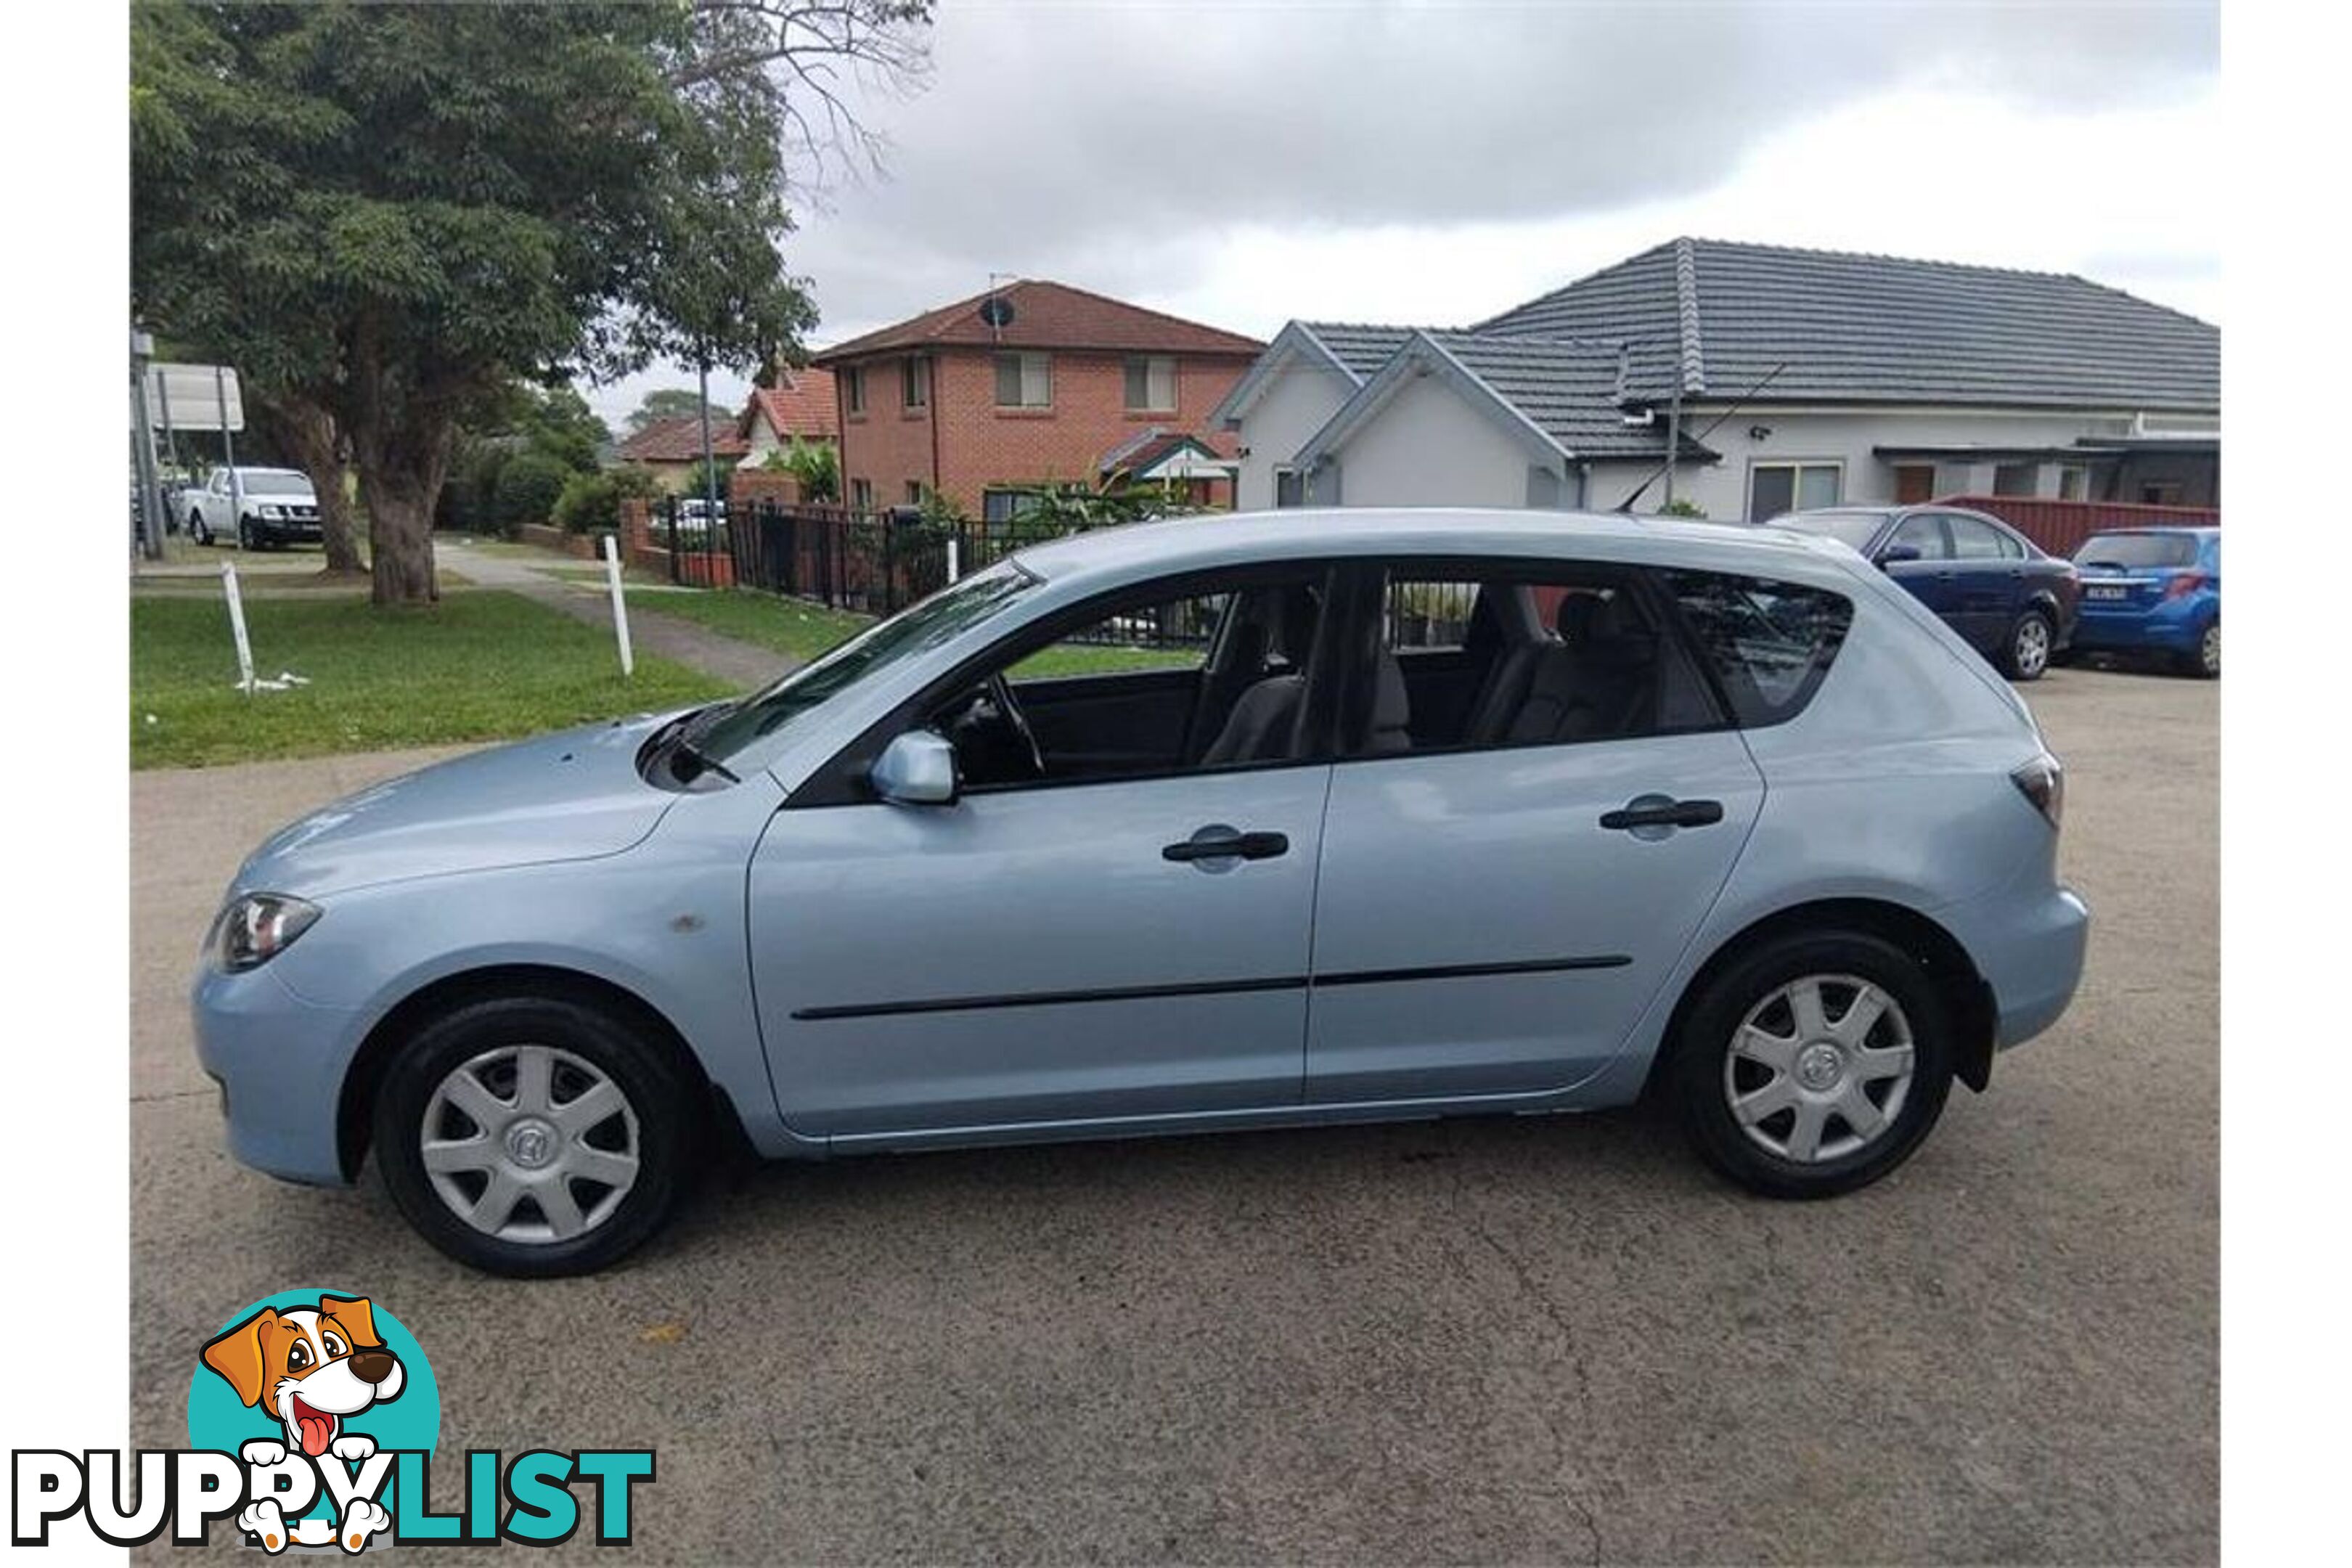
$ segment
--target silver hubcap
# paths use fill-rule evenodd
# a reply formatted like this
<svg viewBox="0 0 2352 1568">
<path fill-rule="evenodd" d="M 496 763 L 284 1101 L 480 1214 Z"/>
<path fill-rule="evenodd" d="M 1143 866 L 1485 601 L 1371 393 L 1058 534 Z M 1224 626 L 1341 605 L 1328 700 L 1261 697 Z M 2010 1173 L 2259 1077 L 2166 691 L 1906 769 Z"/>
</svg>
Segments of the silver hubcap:
<svg viewBox="0 0 2352 1568">
<path fill-rule="evenodd" d="M 2218 624 L 2210 627 L 2201 638 L 2200 654 L 2203 668 L 2210 674 L 2218 674 L 2221 668 L 2221 634 Z"/>
<path fill-rule="evenodd" d="M 420 1130 L 420 1153 L 432 1185 L 442 1201 L 472 1228 L 504 1240 L 541 1244 L 572 1238 L 604 1223 L 616 1210 L 638 1178 L 641 1152 L 638 1118 L 618 1084 L 583 1058 L 560 1047 L 528 1044 L 498 1047 L 476 1056 L 446 1075 L 427 1102 Z"/>
<path fill-rule="evenodd" d="M 1803 1164 L 1837 1160 L 1860 1152 L 1885 1135 L 1899 1118 L 1914 1076 L 1914 1040 L 1904 1011 L 1888 992 L 1852 975 L 1810 975 L 1777 988 L 1751 1009 L 1735 1033 L 1724 1064 L 1723 1087 L 1735 1121 L 1750 1142 L 1778 1158 Z"/>
<path fill-rule="evenodd" d="M 2021 674 L 2031 675 L 2040 672 L 2047 663 L 2050 636 L 2047 626 L 2038 616 L 2030 616 L 2020 624 L 2015 639 L 2015 664 Z"/>
</svg>

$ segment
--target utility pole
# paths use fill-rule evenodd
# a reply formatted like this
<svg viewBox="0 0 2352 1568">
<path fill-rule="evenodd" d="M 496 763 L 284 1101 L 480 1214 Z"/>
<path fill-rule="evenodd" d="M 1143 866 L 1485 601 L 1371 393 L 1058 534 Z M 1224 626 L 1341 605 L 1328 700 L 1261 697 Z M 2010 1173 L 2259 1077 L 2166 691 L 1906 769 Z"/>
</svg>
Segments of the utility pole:
<svg viewBox="0 0 2352 1568">
<path fill-rule="evenodd" d="M 1664 482 L 1664 498 L 1663 510 L 1672 512 L 1675 498 L 1675 481 L 1678 467 L 1683 395 L 1682 379 L 1677 366 L 1671 402 Z"/>
<path fill-rule="evenodd" d="M 134 324 L 131 335 L 131 385 L 132 403 L 133 458 L 141 501 L 140 550 L 146 560 L 160 561 L 163 555 L 163 511 L 156 468 L 152 429 L 148 406 L 146 385 L 153 351 L 152 336 Z"/>
</svg>

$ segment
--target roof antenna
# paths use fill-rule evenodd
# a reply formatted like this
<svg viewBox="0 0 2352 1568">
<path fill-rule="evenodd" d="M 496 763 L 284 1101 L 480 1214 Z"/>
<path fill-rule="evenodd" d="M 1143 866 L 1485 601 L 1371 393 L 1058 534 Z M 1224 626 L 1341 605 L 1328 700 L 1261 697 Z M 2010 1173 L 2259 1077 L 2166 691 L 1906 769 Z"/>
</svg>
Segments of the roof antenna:
<svg viewBox="0 0 2352 1568">
<path fill-rule="evenodd" d="M 1737 398 L 1713 421 L 1691 439 L 1700 444 L 1789 366 L 1791 362 L 1784 361 L 1775 366 L 1753 385 Z M 1651 472 L 1614 510 L 1617 513 L 1629 514 L 1636 502 L 1679 458 L 1678 441 L 1670 448 L 1667 460 Z M 1679 400 L 1679 382 L 1675 397 Z"/>
</svg>

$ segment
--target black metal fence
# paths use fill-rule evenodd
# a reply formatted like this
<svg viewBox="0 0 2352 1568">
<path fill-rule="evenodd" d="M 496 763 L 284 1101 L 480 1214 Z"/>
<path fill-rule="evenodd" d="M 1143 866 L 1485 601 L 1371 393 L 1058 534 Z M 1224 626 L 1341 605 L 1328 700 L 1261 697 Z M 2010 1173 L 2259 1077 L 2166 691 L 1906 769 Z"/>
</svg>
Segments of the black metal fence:
<svg viewBox="0 0 2352 1568">
<path fill-rule="evenodd" d="M 712 546 L 731 558 L 736 584 L 814 599 L 833 607 L 887 616 L 1025 546 L 1063 536 L 1068 529 L 1017 520 L 1002 521 L 949 521 L 928 517 L 913 507 L 864 512 L 833 505 L 786 504 L 762 500 L 708 529 L 688 517 L 677 522 L 678 548 L 689 552 Z M 656 542 L 668 542 L 659 517 L 653 526 Z"/>
</svg>

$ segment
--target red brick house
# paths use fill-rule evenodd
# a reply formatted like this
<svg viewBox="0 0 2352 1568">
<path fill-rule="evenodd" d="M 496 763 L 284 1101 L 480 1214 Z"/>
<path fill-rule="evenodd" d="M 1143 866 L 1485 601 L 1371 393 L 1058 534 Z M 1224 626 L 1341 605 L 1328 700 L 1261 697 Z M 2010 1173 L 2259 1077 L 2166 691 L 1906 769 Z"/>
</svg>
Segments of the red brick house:
<svg viewBox="0 0 2352 1568">
<path fill-rule="evenodd" d="M 1255 340 L 1050 281 L 1022 279 L 862 336 L 814 356 L 814 365 L 833 372 L 838 403 L 844 498 L 853 506 L 904 505 L 936 490 L 972 515 L 1003 520 L 1018 509 L 1018 489 L 1050 481 L 1098 484 L 1120 471 L 1140 436 L 1185 437 L 1223 461 L 1234 456 L 1232 434 L 1213 428 L 1209 415 L 1264 347 Z M 1217 504 L 1230 504 L 1231 479 L 1220 477 L 1195 490 Z"/>
<path fill-rule="evenodd" d="M 714 417 L 710 434 L 710 452 L 718 463 L 751 469 L 761 468 L 771 453 L 789 447 L 794 438 L 809 443 L 837 439 L 838 418 L 833 374 L 829 371 L 809 368 L 780 371 L 776 386 L 754 389 L 742 410 L 731 423 Z M 616 460 L 647 468 L 666 491 L 683 491 L 703 455 L 701 422 L 697 416 L 684 416 L 653 421 L 617 446 Z"/>
</svg>

